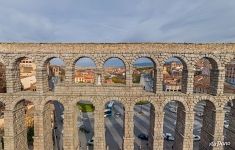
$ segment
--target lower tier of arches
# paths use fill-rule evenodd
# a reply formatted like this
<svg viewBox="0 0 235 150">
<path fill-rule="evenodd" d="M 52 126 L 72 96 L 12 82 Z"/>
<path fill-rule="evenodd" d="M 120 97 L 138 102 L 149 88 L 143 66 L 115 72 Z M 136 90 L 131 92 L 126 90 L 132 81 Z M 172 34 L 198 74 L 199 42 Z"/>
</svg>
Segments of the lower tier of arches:
<svg viewBox="0 0 235 150">
<path fill-rule="evenodd" d="M 93 138 L 93 149 L 105 150 L 110 149 L 115 150 L 107 136 L 114 134 L 111 132 L 119 132 L 109 128 L 110 121 L 119 123 L 120 135 L 121 142 L 117 144 L 118 149 L 128 150 L 135 149 L 163 150 L 170 149 L 166 145 L 166 134 L 169 130 L 169 126 L 173 126 L 170 129 L 174 131 L 174 141 L 170 148 L 177 150 L 195 150 L 199 149 L 228 150 L 235 148 L 234 140 L 235 136 L 235 125 L 234 121 L 235 107 L 235 98 L 219 101 L 218 98 L 214 98 L 203 97 L 196 99 L 177 96 L 154 98 L 134 98 L 130 99 L 122 97 L 97 97 L 79 97 L 66 99 L 66 97 L 60 98 L 51 97 L 43 100 L 36 99 L 30 101 L 31 98 L 14 100 L 13 104 L 6 100 L 2 102 L 1 113 L 4 117 L 4 131 L 3 138 L 5 150 L 23 150 L 27 149 L 42 150 L 50 150 L 56 147 L 61 149 L 70 150 L 84 149 L 79 128 L 88 115 L 93 118 L 89 128 L 92 129 L 87 138 Z M 34 132 L 32 137 L 33 141 L 33 145 L 29 147 L 27 123 L 25 119 L 28 115 L 29 111 L 33 118 L 33 126 Z M 201 139 L 198 146 L 195 146 L 195 130 L 197 122 L 201 122 L 201 127 L 199 124 Z M 144 133 L 148 138 L 145 149 L 143 143 L 140 144 L 139 133 Z M 84 115 L 82 103 L 90 106 L 91 112 Z M 109 113 L 105 113 L 113 106 L 113 118 L 108 118 Z M 171 112 L 175 118 L 175 122 L 168 117 Z M 229 120 L 229 126 L 224 128 L 226 120 Z M 199 114 L 203 111 L 203 115 Z M 170 123 L 166 124 L 167 120 Z M 225 146 L 220 145 L 225 144 Z"/>
</svg>

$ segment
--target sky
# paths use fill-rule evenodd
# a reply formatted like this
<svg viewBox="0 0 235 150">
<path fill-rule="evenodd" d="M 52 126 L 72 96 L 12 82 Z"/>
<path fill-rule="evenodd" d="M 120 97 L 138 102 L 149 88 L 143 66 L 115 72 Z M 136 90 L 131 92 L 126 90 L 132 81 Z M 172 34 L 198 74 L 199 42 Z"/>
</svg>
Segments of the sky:
<svg viewBox="0 0 235 150">
<path fill-rule="evenodd" d="M 0 0 L 0 42 L 73 42 L 93 43 L 106 42 L 110 43 L 117 42 L 190 42 L 196 43 L 227 42 L 235 42 L 235 0 L 146 0 Z"/>
</svg>

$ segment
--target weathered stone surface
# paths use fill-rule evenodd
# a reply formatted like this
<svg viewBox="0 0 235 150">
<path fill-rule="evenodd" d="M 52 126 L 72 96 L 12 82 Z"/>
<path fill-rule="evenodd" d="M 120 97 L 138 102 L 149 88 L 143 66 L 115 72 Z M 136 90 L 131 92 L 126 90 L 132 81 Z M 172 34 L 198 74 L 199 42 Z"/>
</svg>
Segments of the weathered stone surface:
<svg viewBox="0 0 235 150">
<path fill-rule="evenodd" d="M 235 58 L 235 44 L 187 44 L 148 43 L 88 44 L 85 43 L 81 44 L 40 43 L 36 44 L 24 43 L 0 43 L 0 60 L 2 64 L 6 66 L 7 93 L 0 93 L 0 101 L 5 104 L 6 109 L 4 114 L 5 122 L 5 130 L 4 141 L 6 150 L 25 150 L 27 146 L 25 127 L 22 123 L 23 114 L 21 109 L 17 109 L 18 103 L 23 99 L 33 102 L 36 107 L 34 121 L 35 130 L 34 145 L 34 150 L 46 150 L 52 149 L 52 143 L 49 117 L 50 117 L 51 110 L 47 102 L 51 100 L 57 100 L 64 105 L 64 132 L 63 141 L 65 150 L 76 150 L 79 144 L 75 135 L 77 132 L 75 117 L 76 118 L 75 104 L 80 100 L 89 100 L 96 106 L 94 131 L 95 133 L 95 150 L 100 150 L 105 149 L 103 108 L 104 109 L 105 103 L 111 100 L 117 100 L 122 103 L 125 109 L 123 148 L 125 150 L 130 150 L 134 148 L 133 119 L 134 114 L 133 109 L 136 102 L 140 100 L 146 100 L 152 103 L 150 129 L 152 136 L 150 139 L 150 149 L 158 150 L 162 150 L 164 141 L 162 137 L 164 115 L 163 110 L 166 104 L 172 100 L 178 101 L 181 105 L 178 112 L 177 132 L 176 137 L 178 148 L 174 149 L 192 150 L 193 140 L 194 107 L 200 100 L 208 100 L 214 107 L 207 107 L 204 123 L 202 130 L 202 149 L 208 149 L 208 144 L 213 140 L 223 140 L 222 136 L 223 124 L 223 112 L 220 111 L 229 100 L 235 100 L 235 94 L 224 94 L 223 89 L 225 70 L 225 66 L 231 59 Z M 102 74 L 104 61 L 110 57 L 118 57 L 124 61 L 127 70 L 126 77 L 126 85 L 111 86 L 102 84 L 103 85 L 78 85 L 74 83 L 73 76 L 74 64 L 79 57 L 87 56 L 93 59 L 97 67 L 97 77 Z M 184 64 L 182 92 L 164 92 L 162 89 L 162 67 L 165 60 L 173 56 L 179 58 Z M 132 66 L 135 60 L 140 57 L 147 57 L 152 59 L 155 63 L 155 89 L 152 93 L 144 91 L 140 86 L 132 84 Z M 212 81 L 210 94 L 205 94 L 193 93 L 194 63 L 203 57 L 207 57 L 214 60 L 217 67 L 212 70 L 213 77 Z M 17 61 L 23 57 L 29 57 L 33 59 L 37 66 L 37 91 L 20 91 L 19 72 Z M 48 91 L 47 78 L 45 64 L 49 59 L 54 57 L 58 57 L 65 61 L 66 67 L 66 76 L 65 81 L 57 86 L 54 92 Z M 230 141 L 235 139 L 234 124 L 234 120 L 228 130 L 232 131 L 225 140 Z M 235 149 L 234 143 L 232 143 L 230 149 Z M 214 149 L 224 149 L 221 147 L 214 147 Z"/>
</svg>

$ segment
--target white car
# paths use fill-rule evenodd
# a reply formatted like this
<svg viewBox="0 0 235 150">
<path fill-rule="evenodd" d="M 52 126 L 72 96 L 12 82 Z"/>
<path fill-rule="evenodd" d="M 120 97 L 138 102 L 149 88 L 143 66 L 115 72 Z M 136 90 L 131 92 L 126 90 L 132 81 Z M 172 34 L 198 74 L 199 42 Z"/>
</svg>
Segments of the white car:
<svg viewBox="0 0 235 150">
<path fill-rule="evenodd" d="M 163 134 L 164 139 L 168 141 L 174 141 L 175 140 L 172 134 L 170 133 L 167 133 Z"/>
<path fill-rule="evenodd" d="M 228 128 L 229 127 L 229 123 L 226 119 L 224 122 L 224 128 Z"/>
<path fill-rule="evenodd" d="M 64 114 L 63 115 L 62 113 L 61 118 L 64 119 Z"/>
<path fill-rule="evenodd" d="M 193 135 L 193 140 L 196 141 L 200 141 L 200 136 L 198 135 Z"/>
<path fill-rule="evenodd" d="M 89 141 L 88 139 L 87 145 L 94 145 L 94 141 L 93 136 Z"/>
<path fill-rule="evenodd" d="M 200 117 L 204 116 L 203 115 L 203 112 L 197 112 L 196 115 Z"/>
</svg>

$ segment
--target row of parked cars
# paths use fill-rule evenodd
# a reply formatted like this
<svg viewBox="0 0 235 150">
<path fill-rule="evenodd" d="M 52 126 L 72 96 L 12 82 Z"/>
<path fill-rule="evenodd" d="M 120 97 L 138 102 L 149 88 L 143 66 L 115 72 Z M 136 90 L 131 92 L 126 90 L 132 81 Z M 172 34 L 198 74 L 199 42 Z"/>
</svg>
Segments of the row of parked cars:
<svg viewBox="0 0 235 150">
<path fill-rule="evenodd" d="M 170 133 L 165 133 L 164 135 L 163 133 L 164 140 L 170 141 L 174 141 L 175 140 L 174 136 Z M 137 137 L 142 140 L 148 141 L 149 139 L 147 135 L 143 133 L 142 133 L 137 136 Z M 93 145 L 94 143 L 94 138 L 92 137 L 89 141 L 88 139 L 87 145 Z M 200 136 L 198 135 L 193 135 L 194 142 L 195 141 L 200 141 Z"/>
<path fill-rule="evenodd" d="M 163 136 L 164 140 L 170 141 L 174 141 L 175 140 L 174 136 L 170 133 L 164 133 Z M 146 134 L 142 133 L 140 133 L 137 137 L 142 140 L 144 140 L 148 141 L 148 136 Z M 193 140 L 196 141 L 200 141 L 200 136 L 198 135 L 193 135 Z"/>
</svg>

